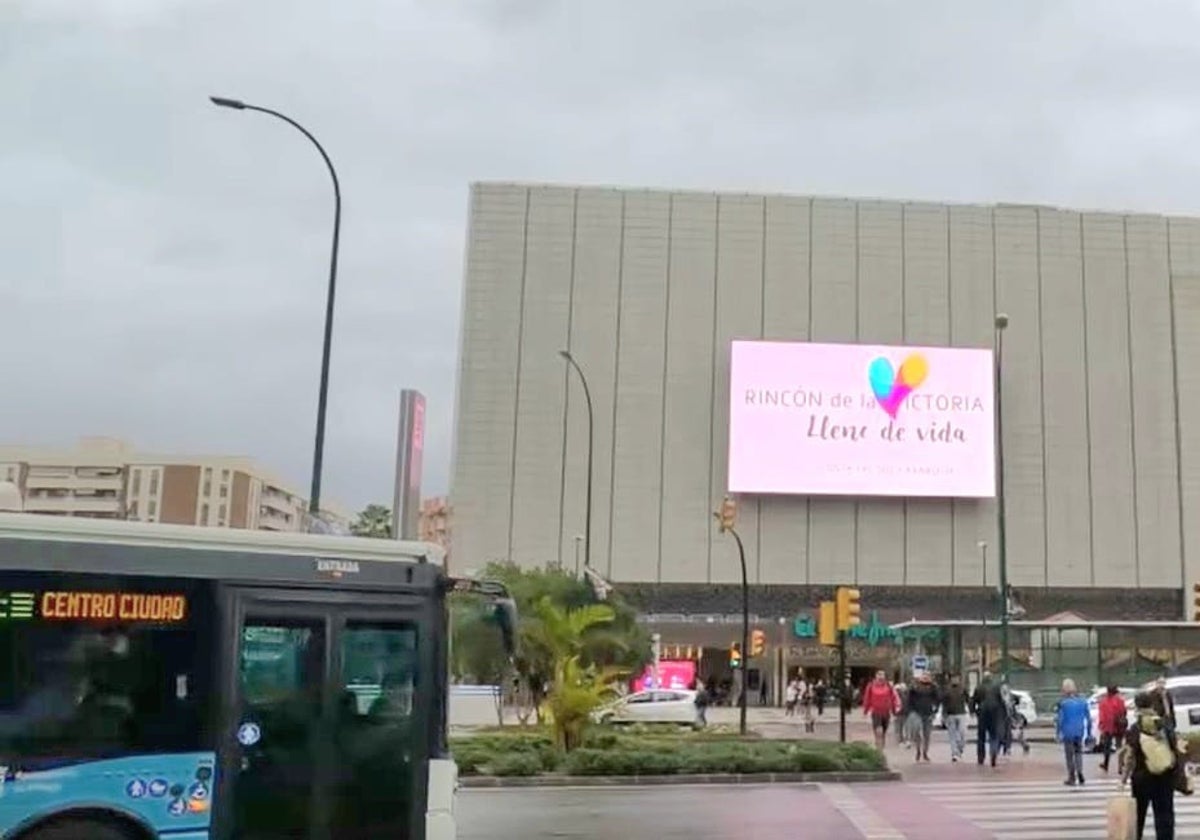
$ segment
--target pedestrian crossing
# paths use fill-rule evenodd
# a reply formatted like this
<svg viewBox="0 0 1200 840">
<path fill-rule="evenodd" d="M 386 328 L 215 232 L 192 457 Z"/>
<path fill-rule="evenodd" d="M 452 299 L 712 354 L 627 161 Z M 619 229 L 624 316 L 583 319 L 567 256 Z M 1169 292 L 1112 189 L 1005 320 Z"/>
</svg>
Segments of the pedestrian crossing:
<svg viewBox="0 0 1200 840">
<path fill-rule="evenodd" d="M 1118 792 L 1116 782 L 1113 778 L 1097 778 L 1080 787 L 1066 787 L 1059 780 L 1006 782 L 1001 780 L 917 784 L 911 785 L 925 797 L 1002 840 L 1106 840 L 1106 810 L 1109 799 Z M 1191 797 L 1175 796 L 1176 837 L 1200 837 L 1200 794 Z M 1153 812 L 1147 815 L 1145 837 L 1153 838 Z"/>
</svg>

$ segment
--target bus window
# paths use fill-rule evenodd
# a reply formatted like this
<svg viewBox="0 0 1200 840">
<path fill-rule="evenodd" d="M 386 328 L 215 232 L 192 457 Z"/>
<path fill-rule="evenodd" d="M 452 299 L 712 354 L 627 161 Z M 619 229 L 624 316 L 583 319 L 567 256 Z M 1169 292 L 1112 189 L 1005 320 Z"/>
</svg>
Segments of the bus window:
<svg viewBox="0 0 1200 840">
<path fill-rule="evenodd" d="M 397 826 L 406 826 L 411 818 L 414 759 L 414 699 L 417 688 L 417 631 L 412 625 L 352 622 L 343 629 L 340 646 L 342 699 L 335 731 L 337 779 L 333 812 L 335 835 L 350 840 L 370 840 L 396 836 Z"/>
<path fill-rule="evenodd" d="M 211 786 L 215 765 L 211 587 L 188 581 L 107 576 L 19 573 L 6 577 L 0 597 L 0 837 L 42 815 L 73 813 L 61 830 L 80 837 L 103 836 L 90 815 L 107 806 L 158 831 L 207 833 L 211 819 Z"/>
</svg>

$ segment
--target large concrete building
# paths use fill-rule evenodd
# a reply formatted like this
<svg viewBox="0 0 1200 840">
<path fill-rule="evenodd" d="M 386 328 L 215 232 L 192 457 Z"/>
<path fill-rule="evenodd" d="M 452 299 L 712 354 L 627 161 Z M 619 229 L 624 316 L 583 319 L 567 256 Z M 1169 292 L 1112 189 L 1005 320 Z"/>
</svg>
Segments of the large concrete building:
<svg viewBox="0 0 1200 840">
<path fill-rule="evenodd" d="M 886 201 L 486 183 L 471 190 L 453 485 L 454 553 L 465 568 L 502 558 L 530 565 L 573 562 L 576 534 L 583 534 L 588 423 L 581 389 L 557 351 L 568 347 L 587 375 L 595 411 L 595 463 L 591 563 L 614 581 L 646 585 L 648 610 L 675 610 L 653 596 L 678 584 L 709 584 L 713 613 L 735 606 L 723 586 L 740 578 L 734 544 L 715 530 L 712 516 L 726 490 L 729 343 L 734 338 L 991 347 L 995 312 L 1007 313 L 1002 376 L 1009 577 L 1031 593 L 1091 596 L 1098 610 L 1126 589 L 1145 596 L 1130 612 L 1176 617 L 1200 575 L 1200 220 L 1016 205 L 964 206 Z M 742 497 L 739 521 L 752 583 L 794 589 L 852 582 L 885 589 L 981 588 L 996 581 L 996 508 L 993 500 Z"/>
</svg>

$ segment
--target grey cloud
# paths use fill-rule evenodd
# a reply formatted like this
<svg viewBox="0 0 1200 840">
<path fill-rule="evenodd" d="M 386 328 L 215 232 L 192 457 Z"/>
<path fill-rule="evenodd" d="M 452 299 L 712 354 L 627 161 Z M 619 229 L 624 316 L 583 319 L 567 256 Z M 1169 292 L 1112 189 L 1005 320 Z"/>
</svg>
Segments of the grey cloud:
<svg viewBox="0 0 1200 840">
<path fill-rule="evenodd" d="M 290 114 L 319 135 L 340 168 L 345 210 L 327 456 L 327 494 L 351 507 L 389 498 L 399 387 L 417 386 L 429 396 L 428 491 L 447 489 L 468 182 L 493 178 L 982 201 L 1004 200 L 1180 212 L 1197 210 L 1194 93 L 1200 53 L 1193 42 L 1197 13 L 1189 4 L 891 2 L 733 4 L 716 0 L 585 3 L 545 0 L 366 0 L 351 4 L 302 0 L 13 0 L 0 6 L 0 252 L 0 345 L 22 361 L 6 371 L 0 440 L 63 443 L 86 433 L 119 434 L 150 448 L 249 454 L 306 488 L 311 448 L 331 207 L 328 175 L 303 137 L 265 116 L 214 109 L 205 98 L 213 92 L 262 103 Z"/>
</svg>

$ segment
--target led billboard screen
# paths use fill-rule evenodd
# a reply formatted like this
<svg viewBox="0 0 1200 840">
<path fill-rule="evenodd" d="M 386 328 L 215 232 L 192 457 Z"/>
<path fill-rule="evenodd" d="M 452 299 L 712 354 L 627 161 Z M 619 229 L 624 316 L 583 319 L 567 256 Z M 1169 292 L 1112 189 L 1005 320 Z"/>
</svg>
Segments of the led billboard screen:
<svg viewBox="0 0 1200 840">
<path fill-rule="evenodd" d="M 850 496 L 947 497 L 991 498 L 996 494 L 993 355 L 990 349 L 935 348 L 755 341 L 733 341 L 731 350 L 728 490 L 732 493 Z"/>
</svg>

